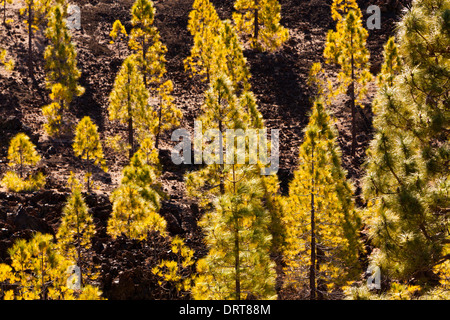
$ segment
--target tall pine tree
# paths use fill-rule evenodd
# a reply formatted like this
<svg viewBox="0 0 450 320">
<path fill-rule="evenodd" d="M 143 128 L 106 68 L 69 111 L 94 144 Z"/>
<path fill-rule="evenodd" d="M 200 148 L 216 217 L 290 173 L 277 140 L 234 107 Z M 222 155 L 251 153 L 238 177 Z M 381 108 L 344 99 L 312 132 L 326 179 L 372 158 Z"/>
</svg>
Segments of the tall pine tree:
<svg viewBox="0 0 450 320">
<path fill-rule="evenodd" d="M 450 276 L 449 201 L 448 192 L 449 188 L 448 173 L 449 153 L 449 119 L 448 106 L 450 87 L 450 62 L 448 48 L 450 44 L 450 5 L 449 1 L 431 0 L 417 0 L 402 18 L 397 31 L 398 54 L 400 59 L 390 57 L 393 53 L 393 44 L 387 45 L 383 70 L 390 70 L 391 61 L 401 61 L 400 68 L 381 78 L 381 83 L 376 102 L 376 111 L 374 121 L 375 135 L 367 153 L 366 174 L 364 178 L 364 195 L 368 203 L 366 222 L 369 226 L 369 235 L 377 249 L 371 256 L 372 262 L 381 267 L 382 272 L 391 278 L 410 283 L 434 285 Z"/>
<path fill-rule="evenodd" d="M 372 76 L 369 70 L 369 52 L 366 46 L 366 40 L 368 36 L 367 30 L 363 28 L 362 18 L 362 14 L 355 0 L 334 0 L 331 7 L 332 17 L 337 22 L 336 27 L 336 31 L 332 30 L 328 31 L 324 54 L 327 63 L 337 64 L 340 68 L 337 80 L 338 84 L 338 89 L 330 92 L 333 95 L 344 93 L 348 94 L 350 101 L 352 125 L 352 136 L 351 153 L 354 158 L 357 146 L 356 110 L 358 106 L 362 107 L 361 100 L 367 92 L 367 84 L 371 80 Z"/>
<path fill-rule="evenodd" d="M 284 218 L 286 230 L 286 244 L 284 252 L 286 264 L 284 272 L 286 276 L 285 284 L 298 290 L 309 289 L 309 299 L 325 298 L 330 296 L 332 289 L 344 284 L 349 277 L 357 275 L 359 270 L 358 255 L 362 249 L 358 239 L 360 220 L 356 214 L 353 201 L 352 186 L 346 178 L 346 173 L 341 164 L 339 147 L 336 140 L 337 136 L 333 121 L 322 102 L 316 100 L 304 135 L 304 141 L 300 147 L 299 160 L 299 165 L 289 186 L 289 196 Z"/>
<path fill-rule="evenodd" d="M 236 0 L 234 6 L 236 12 L 233 13 L 233 19 L 240 34 L 247 37 L 252 47 L 266 51 L 274 51 L 280 47 L 285 42 L 289 39 L 289 31 L 280 24 L 281 16 L 281 6 L 277 0 Z"/>
</svg>

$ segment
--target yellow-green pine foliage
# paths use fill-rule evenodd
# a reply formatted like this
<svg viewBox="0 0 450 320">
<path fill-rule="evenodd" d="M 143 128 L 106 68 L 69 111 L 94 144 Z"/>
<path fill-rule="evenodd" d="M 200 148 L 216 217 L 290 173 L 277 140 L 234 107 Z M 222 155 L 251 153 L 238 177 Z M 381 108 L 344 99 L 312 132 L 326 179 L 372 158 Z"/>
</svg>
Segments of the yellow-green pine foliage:
<svg viewBox="0 0 450 320">
<path fill-rule="evenodd" d="M 91 187 L 90 178 L 92 174 L 91 165 L 100 165 L 103 170 L 107 172 L 106 162 L 104 158 L 103 151 L 100 138 L 98 132 L 98 128 L 92 121 L 90 117 L 86 116 L 80 120 L 75 130 L 75 135 L 73 144 L 73 148 L 75 155 L 86 161 L 88 163 L 86 177 L 87 175 L 87 189 L 90 193 Z"/>
<path fill-rule="evenodd" d="M 18 299 L 31 300 L 44 299 L 46 300 L 73 299 L 73 291 L 66 286 L 68 275 L 66 271 L 71 262 L 59 253 L 51 235 L 47 234 L 36 233 L 32 239 L 28 241 L 21 239 L 17 240 L 14 244 L 8 251 L 11 258 L 11 268 L 10 272 L 9 283 L 14 284 L 15 289 L 6 293 L 8 299 Z"/>
<path fill-rule="evenodd" d="M 11 0 L 2 0 L 1 2 L 0 0 L 0 5 L 3 6 L 3 25 L 6 25 L 7 24 L 6 15 L 6 10 L 7 4 L 11 4 L 14 2 Z"/>
<path fill-rule="evenodd" d="M 46 36 L 49 40 L 50 44 L 46 48 L 44 55 L 46 63 L 46 85 L 49 90 L 53 85 L 60 84 L 64 87 L 67 87 L 67 103 L 62 108 L 68 108 L 73 96 L 80 96 L 85 90 L 78 83 L 81 73 L 77 67 L 77 53 L 74 45 L 71 40 L 71 34 L 67 27 L 64 15 L 64 9 L 59 5 L 54 5 L 48 17 L 48 23 L 46 31 Z"/>
<path fill-rule="evenodd" d="M 116 46 L 119 56 L 121 55 L 120 49 L 120 45 L 121 41 L 123 41 L 128 37 L 128 33 L 123 25 L 120 20 L 115 20 L 115 21 L 109 34 L 112 39 L 110 42 L 112 45 L 115 41 L 116 42 Z"/>
<path fill-rule="evenodd" d="M 202 107 L 202 114 L 196 119 L 201 123 L 203 136 L 210 129 L 217 130 L 223 134 L 229 129 L 241 129 L 245 128 L 249 117 L 240 104 L 238 99 L 233 92 L 233 87 L 231 82 L 227 77 L 222 75 L 214 79 L 205 95 L 205 101 Z M 197 162 L 200 162 L 208 164 L 202 169 L 189 173 L 186 177 L 188 192 L 191 196 L 201 197 L 201 205 L 206 205 L 210 202 L 211 196 L 224 193 L 225 189 L 226 169 L 224 164 L 224 157 L 220 162 L 220 148 L 224 149 L 226 145 L 225 137 L 222 134 L 222 140 L 212 137 L 204 136 L 202 142 L 199 137 L 194 137 L 194 146 L 201 154 L 201 159 L 193 159 Z"/>
<path fill-rule="evenodd" d="M 114 22 L 111 30 L 109 36 L 115 41 L 123 37 L 125 37 L 128 35 L 125 28 L 121 22 L 120 20 L 115 20 L 115 22 Z"/>
<path fill-rule="evenodd" d="M 289 38 L 289 31 L 280 24 L 281 14 L 281 6 L 277 0 L 236 0 L 234 4 L 235 11 L 233 14 L 233 19 L 240 34 L 246 38 L 247 38 L 253 48 L 265 51 L 274 51 L 281 47 Z"/>
<path fill-rule="evenodd" d="M 450 2 L 437 0 L 417 0 L 405 14 L 399 24 L 396 36 L 401 65 L 399 72 L 395 73 L 391 88 L 387 82 L 388 77 L 384 78 L 377 96 L 377 110 L 373 121 L 375 133 L 367 153 L 366 174 L 363 181 L 363 193 L 367 202 L 366 223 L 369 227 L 368 233 L 373 244 L 377 248 L 370 257 L 373 264 L 378 265 L 385 275 L 403 282 L 424 285 L 431 289 L 437 278 L 448 291 L 450 275 L 450 249 L 448 231 L 449 227 L 448 210 L 450 205 L 448 193 L 450 189 L 448 167 L 450 150 L 448 136 L 449 128 L 448 95 L 450 91 L 450 62 L 448 48 L 450 44 L 449 30 L 450 20 Z"/>
<path fill-rule="evenodd" d="M 213 4 L 208 0 L 195 0 L 193 4 L 193 8 L 189 15 L 188 30 L 193 37 L 193 44 L 190 55 L 184 62 L 186 71 L 190 71 L 194 75 L 199 75 L 203 81 L 210 82 L 213 75 L 217 74 L 217 69 L 218 65 L 216 62 L 217 57 L 216 54 L 217 49 L 216 47 L 217 43 L 216 38 L 219 34 L 222 23 L 217 13 Z"/>
<path fill-rule="evenodd" d="M 161 42 L 159 33 L 157 29 L 154 25 L 155 10 L 153 2 L 150 0 L 136 0 L 131 9 L 131 23 L 133 27 L 130 33 L 129 46 L 136 54 L 136 59 L 139 69 L 143 76 L 145 86 L 152 84 L 158 84 L 166 71 L 165 64 L 165 54 L 167 50 L 166 46 Z"/>
<path fill-rule="evenodd" d="M 285 230 L 282 221 L 282 217 L 284 210 L 285 201 L 280 192 L 279 180 L 276 174 L 264 175 L 260 176 L 261 181 L 260 182 L 264 192 L 264 206 L 269 211 L 270 217 L 270 224 L 269 229 L 272 236 L 272 247 L 271 252 L 275 255 L 279 256 L 281 248 L 284 242 Z M 241 106 L 248 115 L 249 120 L 247 125 L 249 129 L 268 130 L 265 126 L 263 117 L 259 110 L 254 94 L 250 91 L 244 91 L 239 100 Z M 268 166 L 267 165 L 259 162 L 257 163 L 258 171 Z M 271 153 L 271 146 L 268 140 L 266 140 L 267 146 L 267 152 Z M 251 155 L 256 158 L 258 157 L 263 150 L 259 149 L 256 155 Z M 258 137 L 263 141 L 261 136 Z"/>
<path fill-rule="evenodd" d="M 180 122 L 183 116 L 182 112 L 174 103 L 174 98 L 172 94 L 174 89 L 172 80 L 168 80 L 161 84 L 157 90 L 157 92 L 159 99 L 159 103 L 152 114 L 154 124 L 152 132 L 155 137 L 155 147 L 158 148 L 159 144 L 160 136 L 163 132 L 180 125 Z"/>
<path fill-rule="evenodd" d="M 381 70 L 377 78 L 378 85 L 386 85 L 392 88 L 393 84 L 393 81 L 396 75 L 401 69 L 401 63 L 398 50 L 398 46 L 395 42 L 395 37 L 390 37 L 384 47 L 384 62 L 381 68 Z"/>
<path fill-rule="evenodd" d="M 72 191 L 62 212 L 61 222 L 56 235 L 59 247 L 64 256 L 70 260 L 75 262 L 80 269 L 81 281 L 82 286 L 85 282 L 84 275 L 93 275 L 88 272 L 89 251 L 91 248 L 91 240 L 95 233 L 95 227 L 92 215 L 89 213 L 89 209 L 85 202 L 81 192 L 81 186 L 78 180 L 71 176 L 69 183 L 71 185 Z"/>
<path fill-rule="evenodd" d="M 5 70 L 11 71 L 14 69 L 15 63 L 13 59 L 11 58 L 8 59 L 7 56 L 8 54 L 6 50 L 0 48 L 0 64 L 5 65 L 3 66 L 7 69 Z"/>
<path fill-rule="evenodd" d="M 315 101 L 308 125 L 305 129 L 304 138 L 299 151 L 299 165 L 289 186 L 289 196 L 285 210 L 284 219 L 287 234 L 284 255 L 286 265 L 284 269 L 285 279 L 285 286 L 296 290 L 309 289 L 313 299 L 317 287 L 323 298 L 331 295 L 333 289 L 342 285 L 350 278 L 357 276 L 360 271 L 358 264 L 358 255 L 362 249 L 358 239 L 358 232 L 361 224 L 354 207 L 352 190 L 352 186 L 346 178 L 346 172 L 341 166 L 340 153 L 337 141 L 337 134 L 332 120 L 323 103 Z M 312 264 L 315 270 L 311 270 Z"/>
<path fill-rule="evenodd" d="M 209 250 L 207 256 L 197 262 L 198 275 L 195 280 L 195 286 L 191 289 L 194 299 L 220 300 L 231 299 L 276 299 L 275 284 L 275 273 L 274 264 L 271 260 L 269 254 L 271 247 L 271 236 L 268 229 L 270 221 L 268 211 L 264 208 L 262 199 L 265 193 L 260 183 L 259 172 L 254 170 L 251 166 L 232 166 L 232 180 L 227 180 L 228 186 L 224 194 L 220 195 L 214 199 L 213 209 L 205 213 L 199 223 L 205 234 L 205 241 Z"/>
<path fill-rule="evenodd" d="M 160 184 L 157 180 L 158 178 L 158 171 L 155 164 L 148 163 L 146 159 L 150 158 L 153 163 L 156 163 L 157 159 L 154 154 L 148 157 L 144 151 L 138 150 L 130 161 L 130 164 L 123 169 L 123 177 L 120 186 L 111 194 L 111 201 L 113 204 L 113 210 L 108 221 L 107 231 L 110 236 L 114 238 L 123 234 L 129 238 L 134 239 L 145 239 L 150 231 L 159 231 L 161 235 L 166 235 L 166 220 L 158 214 L 160 207 L 160 200 L 163 195 Z"/>
<path fill-rule="evenodd" d="M 176 291 L 176 295 L 171 298 L 181 298 L 188 295 L 192 286 L 192 276 L 190 276 L 192 267 L 194 264 L 194 251 L 185 244 L 182 238 L 175 236 L 171 242 L 171 251 L 175 256 L 174 260 L 163 259 L 159 264 L 152 269 L 152 273 L 160 277 L 158 284 L 168 290 L 175 286 Z"/>
<path fill-rule="evenodd" d="M 84 89 L 78 83 L 81 73 L 77 67 L 76 52 L 75 48 L 71 40 L 70 32 L 67 27 L 64 17 L 65 16 L 63 7 L 55 4 L 52 8 L 48 17 L 48 23 L 46 31 L 46 36 L 50 42 L 44 53 L 46 76 L 46 87 L 51 90 L 50 98 L 52 103 L 43 107 L 42 111 L 47 120 L 43 127 L 50 136 L 60 135 L 64 122 L 63 115 L 69 108 L 74 96 L 79 96 L 84 93 Z"/>
<path fill-rule="evenodd" d="M 33 34 L 39 30 L 40 26 L 44 23 L 51 8 L 52 4 L 52 0 L 23 0 L 23 7 L 21 7 L 19 12 L 23 17 L 23 23 L 27 26 L 28 30 L 28 67 L 30 79 L 34 77 L 33 67 L 32 42 Z"/>
<path fill-rule="evenodd" d="M 332 30 L 328 31 L 324 52 L 324 56 L 327 64 L 337 64 L 340 68 L 337 79 L 338 85 L 338 89 L 328 91 L 333 97 L 341 93 L 348 94 L 350 99 L 352 114 L 352 155 L 355 155 L 356 143 L 356 110 L 357 106 L 363 107 L 362 100 L 367 92 L 367 85 L 371 81 L 372 76 L 369 70 L 369 52 L 366 46 L 366 42 L 368 35 L 367 30 L 363 27 L 362 14 L 355 0 L 334 0 L 332 6 L 332 17 L 337 22 L 336 27 L 336 31 Z"/>
<path fill-rule="evenodd" d="M 132 55 L 125 60 L 115 80 L 113 88 L 109 98 L 109 120 L 118 120 L 119 122 L 128 126 L 128 136 L 129 158 L 133 157 L 135 146 L 135 130 L 139 131 L 152 125 L 145 122 L 150 118 L 149 114 L 148 102 L 149 94 L 144 84 L 144 80 L 137 67 L 136 57 Z"/>
<path fill-rule="evenodd" d="M 42 188 L 45 184 L 45 176 L 40 172 L 36 174 L 31 174 L 27 177 L 26 173 L 41 160 L 41 158 L 34 145 L 26 134 L 20 133 L 11 139 L 8 151 L 9 166 L 13 168 L 13 171 L 8 171 L 2 179 L 2 185 L 8 189 L 15 192 L 28 191 L 33 191 Z"/>
<path fill-rule="evenodd" d="M 250 85 L 249 80 L 251 76 L 247 65 L 247 61 L 243 53 L 243 48 L 241 43 L 233 26 L 229 20 L 225 20 L 221 25 L 215 47 L 217 49 L 215 54 L 217 67 L 219 71 L 217 72 L 227 75 L 233 85 L 234 91 L 236 95 L 240 95 L 243 92 L 250 90 Z"/>
</svg>

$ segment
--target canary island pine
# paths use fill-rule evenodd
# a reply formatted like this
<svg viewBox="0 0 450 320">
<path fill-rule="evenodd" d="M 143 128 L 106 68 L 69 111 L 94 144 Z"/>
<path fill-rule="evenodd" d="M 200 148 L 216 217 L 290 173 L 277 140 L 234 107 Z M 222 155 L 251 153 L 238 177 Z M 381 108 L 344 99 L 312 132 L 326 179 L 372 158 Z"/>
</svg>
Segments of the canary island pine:
<svg viewBox="0 0 450 320">
<path fill-rule="evenodd" d="M 205 95 L 205 101 L 202 107 L 203 112 L 196 120 L 201 124 L 202 133 L 205 134 L 207 130 L 211 129 L 221 133 L 218 137 L 194 137 L 194 148 L 198 149 L 199 159 L 193 159 L 197 163 L 203 162 L 207 164 L 203 169 L 189 173 L 186 177 L 187 188 L 189 195 L 202 198 L 201 205 L 207 205 L 211 196 L 225 193 L 226 166 L 224 164 L 223 151 L 226 145 L 223 133 L 228 129 L 241 129 L 245 128 L 245 124 L 248 120 L 248 115 L 241 106 L 236 96 L 233 92 L 232 82 L 226 77 L 222 75 L 214 79 Z"/>
<path fill-rule="evenodd" d="M 0 48 L 0 65 L 2 65 L 4 66 L 6 70 L 11 71 L 14 69 L 15 63 L 14 59 L 10 58 L 8 58 L 8 52 L 4 49 Z"/>
<path fill-rule="evenodd" d="M 101 293 L 96 287 L 90 286 L 86 286 L 81 292 L 76 292 L 68 287 L 69 272 L 67 272 L 68 268 L 72 262 L 61 254 L 51 235 L 47 234 L 36 233 L 29 241 L 22 239 L 16 240 L 12 247 L 8 251 L 11 261 L 11 265 L 0 264 L 0 295 L 5 300 L 69 300 L 78 299 L 82 300 L 91 299 L 101 299 Z M 3 289 L 12 287 L 14 289 Z"/>
<path fill-rule="evenodd" d="M 367 85 L 371 81 L 372 76 L 369 70 L 369 52 L 366 46 L 366 42 L 368 35 L 367 30 L 363 27 L 362 14 L 355 0 L 334 0 L 331 8 L 333 20 L 337 21 L 336 30 L 329 30 L 324 51 L 325 63 L 338 65 L 340 69 L 337 79 L 338 89 L 328 91 L 333 96 L 343 93 L 348 95 L 350 100 L 352 125 L 352 142 L 351 153 L 354 158 L 357 144 L 356 112 L 358 107 L 363 107 L 362 100 L 367 92 Z"/>
<path fill-rule="evenodd" d="M 286 229 L 286 242 L 284 254 L 286 264 L 284 271 L 286 277 L 285 286 L 300 290 L 309 289 L 309 299 L 325 298 L 330 295 L 333 288 L 343 285 L 345 281 L 358 275 L 359 270 L 358 256 L 362 249 L 361 245 L 358 239 L 358 234 L 361 222 L 355 211 L 353 200 L 352 186 L 346 178 L 346 173 L 341 164 L 339 147 L 336 140 L 337 136 L 333 121 L 322 102 L 316 100 L 304 135 L 304 140 L 300 147 L 299 156 L 299 165 L 289 186 L 289 196 L 284 216 L 284 221 Z"/>
<path fill-rule="evenodd" d="M 214 199 L 213 209 L 205 213 L 199 224 L 205 232 L 205 241 L 209 251 L 206 257 L 197 262 L 197 269 L 198 275 L 195 280 L 195 285 L 192 289 L 193 299 L 212 299 L 217 300 L 240 299 L 276 299 L 275 284 L 275 274 L 274 263 L 270 260 L 271 236 L 268 229 L 269 221 L 268 211 L 264 208 L 262 200 L 264 193 L 258 174 L 251 166 L 233 166 L 232 178 L 227 181 L 228 186 L 225 192 Z"/>
<path fill-rule="evenodd" d="M 48 105 L 43 107 L 42 111 L 47 120 L 43 127 L 50 136 L 60 135 L 62 129 L 68 129 L 64 117 L 64 113 L 69 110 L 70 104 L 75 96 L 81 96 L 84 92 L 84 88 L 78 84 L 81 73 L 77 67 L 77 55 L 75 47 L 71 41 L 71 34 L 66 25 L 64 8 L 60 5 L 54 5 L 48 16 L 48 25 L 46 31 L 46 35 L 50 43 L 46 48 L 44 55 L 46 74 L 46 87 L 51 90 L 50 99 L 53 101 Z"/>
<path fill-rule="evenodd" d="M 92 280 L 92 273 L 88 272 L 88 267 L 89 251 L 91 248 L 91 240 L 95 233 L 95 227 L 92 216 L 89 212 L 89 208 L 86 204 L 81 192 L 81 183 L 72 175 L 67 183 L 71 186 L 71 193 L 63 210 L 60 224 L 56 235 L 58 246 L 65 257 L 72 261 L 75 261 L 80 270 L 80 284 L 83 288 L 85 284 L 85 274 Z"/>
<path fill-rule="evenodd" d="M 189 15 L 188 30 L 193 37 L 193 45 L 189 56 L 184 60 L 185 70 L 190 72 L 192 76 L 198 75 L 204 81 L 210 82 L 213 75 L 217 74 L 216 51 L 221 49 L 216 48 L 217 44 L 216 38 L 219 34 L 222 23 L 213 4 L 208 0 L 195 0 L 193 4 L 193 8 Z"/>
<path fill-rule="evenodd" d="M 119 57 L 121 56 L 120 46 L 121 42 L 128 38 L 128 34 L 125 28 L 121 22 L 120 20 L 115 20 L 115 21 L 109 34 L 112 39 L 110 43 L 116 43 L 116 47 Z"/>
<path fill-rule="evenodd" d="M 159 84 L 166 71 L 165 64 L 165 54 L 167 50 L 166 46 L 161 42 L 159 33 L 157 29 L 154 25 L 155 9 L 153 2 L 150 0 L 136 0 L 131 9 L 131 20 L 132 28 L 129 37 L 129 47 L 136 55 L 136 61 L 138 68 L 142 75 L 145 86 L 147 87 L 152 84 Z"/>
<path fill-rule="evenodd" d="M 28 191 L 34 191 L 44 187 L 46 180 L 44 175 L 40 172 L 33 174 L 27 174 L 33 166 L 35 166 L 41 159 L 34 145 L 26 134 L 20 133 L 11 139 L 8 151 L 9 166 L 14 170 L 6 172 L 6 173 L 2 180 L 2 185 L 8 189 L 15 192 Z"/>
<path fill-rule="evenodd" d="M 114 85 L 109 97 L 109 120 L 117 120 L 121 123 L 127 125 L 128 139 L 129 159 L 133 156 L 135 149 L 135 131 L 153 125 L 148 123 L 144 120 L 152 119 L 148 114 L 148 107 L 147 109 L 149 94 L 145 86 L 143 78 L 139 71 L 135 56 L 131 55 L 125 60 L 115 80 Z"/>
<path fill-rule="evenodd" d="M 79 121 L 75 130 L 75 135 L 73 145 L 73 150 L 75 155 L 86 161 L 87 165 L 86 182 L 87 190 L 90 194 L 92 187 L 90 179 L 92 175 L 92 165 L 99 166 L 105 171 L 107 171 L 106 162 L 104 158 L 100 137 L 98 133 L 98 128 L 92 121 L 90 117 L 86 116 Z"/>
<path fill-rule="evenodd" d="M 157 231 L 162 235 L 166 235 L 166 220 L 158 214 L 160 207 L 160 200 L 164 196 L 160 184 L 157 179 L 159 172 L 155 164 L 158 160 L 157 153 L 149 154 L 140 149 L 136 153 L 130 161 L 130 164 L 123 169 L 123 176 L 120 186 L 112 193 L 111 200 L 113 204 L 113 210 L 109 219 L 107 229 L 108 234 L 114 238 L 122 234 L 131 239 L 146 239 L 150 231 Z M 147 162 L 147 159 L 151 159 L 151 163 Z"/>
<path fill-rule="evenodd" d="M 248 40 L 251 46 L 255 49 L 266 51 L 274 51 L 281 47 L 289 38 L 289 31 L 280 24 L 281 14 L 281 6 L 277 0 L 236 0 L 234 4 L 235 11 L 233 14 L 233 20 L 240 34 Z"/>
<path fill-rule="evenodd" d="M 155 143 L 155 148 L 159 147 L 160 138 L 162 133 L 180 125 L 180 122 L 183 116 L 182 111 L 175 105 L 174 100 L 172 93 L 174 89 L 172 80 L 167 80 L 158 87 L 157 91 L 157 95 L 159 102 L 151 114 L 152 119 L 149 119 L 147 122 L 152 124 L 151 132 L 154 137 Z"/>
<path fill-rule="evenodd" d="M 447 284 L 450 277 L 450 249 L 448 231 L 449 185 L 448 164 L 450 151 L 448 138 L 449 124 L 448 106 L 450 63 L 448 48 L 449 44 L 450 6 L 449 1 L 429 0 L 417 0 L 405 14 L 399 24 L 396 36 L 397 50 L 391 40 L 385 48 L 385 62 L 376 101 L 376 110 L 374 121 L 375 134 L 367 153 L 366 172 L 363 182 L 363 193 L 367 202 L 366 219 L 369 237 L 376 248 L 371 256 L 371 262 L 381 268 L 383 274 L 402 283 L 425 285 L 430 289 Z M 392 67 L 401 62 L 399 69 Z M 400 59 L 396 58 L 396 50 Z"/>
<path fill-rule="evenodd" d="M 3 6 L 3 25 L 6 25 L 7 23 L 6 16 L 6 12 L 7 4 L 11 4 L 14 2 L 11 0 L 2 0 L 1 2 L 0 0 L 0 5 Z"/>
<path fill-rule="evenodd" d="M 174 298 L 182 298 L 187 296 L 190 292 L 192 285 L 192 267 L 195 263 L 194 256 L 194 251 L 186 245 L 181 237 L 175 236 L 171 241 L 171 252 L 174 256 L 173 260 L 164 259 L 156 266 L 152 269 L 152 273 L 156 275 L 161 279 L 157 283 L 169 291 L 174 287 L 176 292 Z"/>
<path fill-rule="evenodd" d="M 23 0 L 23 7 L 21 7 L 19 12 L 24 18 L 23 22 L 27 26 L 28 40 L 28 61 L 27 61 L 30 80 L 34 78 L 33 59 L 33 53 L 32 42 L 34 33 L 37 31 L 44 22 L 50 10 L 52 4 L 52 0 Z"/>
</svg>

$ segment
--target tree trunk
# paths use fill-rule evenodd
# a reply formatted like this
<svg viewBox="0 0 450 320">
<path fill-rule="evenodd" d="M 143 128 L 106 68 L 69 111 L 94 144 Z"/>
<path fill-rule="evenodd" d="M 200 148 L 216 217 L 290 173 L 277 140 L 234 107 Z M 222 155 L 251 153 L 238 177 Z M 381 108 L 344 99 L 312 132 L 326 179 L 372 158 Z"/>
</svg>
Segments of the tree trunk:
<svg viewBox="0 0 450 320">
<path fill-rule="evenodd" d="M 156 135 L 155 140 L 155 148 L 158 149 L 159 145 L 159 141 L 161 128 L 162 112 L 162 99 L 160 98 L 159 114 L 158 117 L 158 126 Z"/>
<path fill-rule="evenodd" d="M 257 45 L 259 33 L 259 15 L 258 4 L 259 6 L 258 0 L 255 1 L 254 18 L 254 42 L 255 46 Z"/>
<path fill-rule="evenodd" d="M 314 147 L 312 150 L 312 167 L 311 190 L 311 241 L 310 274 L 310 300 L 316 300 L 316 250 L 315 227 L 315 202 L 314 173 Z"/>
<path fill-rule="evenodd" d="M 355 157 L 356 147 L 357 147 L 356 132 L 356 115 L 355 94 L 355 85 L 354 64 L 354 56 L 352 51 L 351 58 L 351 83 L 349 88 L 350 90 L 350 101 L 351 105 L 352 121 L 352 141 L 351 154 L 353 158 Z M 351 33 L 351 47 L 353 47 L 353 37 Z"/>
<path fill-rule="evenodd" d="M 33 1 L 30 1 L 28 8 L 28 59 L 29 77 L 32 79 L 34 75 L 33 72 L 32 53 L 32 13 Z"/>
<path fill-rule="evenodd" d="M 235 223 L 234 238 L 235 236 L 234 242 L 235 248 L 235 288 L 236 298 L 237 300 L 241 300 L 240 276 L 240 255 L 239 257 L 240 252 L 239 231 L 239 222 L 238 217 L 235 216 Z M 236 183 L 235 170 L 235 166 L 233 163 L 233 185 L 234 195 L 236 195 Z M 236 211 L 232 214 L 236 215 Z"/>
<path fill-rule="evenodd" d="M 130 84 L 130 77 L 128 76 L 127 102 L 128 102 L 127 110 L 128 114 L 128 142 L 130 147 L 129 152 L 129 159 L 131 159 L 133 155 L 134 151 L 134 147 L 133 126 L 133 122 L 131 104 L 131 96 L 130 89 L 131 91 Z"/>
<path fill-rule="evenodd" d="M 225 186 L 223 173 L 224 171 L 223 147 L 223 138 L 222 134 L 223 130 L 223 125 L 221 117 L 218 124 L 219 128 L 219 144 L 220 150 L 219 159 L 220 165 L 219 163 L 220 169 L 220 193 L 221 195 L 225 194 Z M 221 97 L 220 92 L 219 94 L 218 102 L 219 108 L 220 111 Z"/>
<path fill-rule="evenodd" d="M 80 272 L 80 287 L 84 286 L 83 285 L 83 278 L 81 258 L 81 234 L 79 226 L 80 228 L 79 213 L 77 208 L 76 213 L 77 233 L 77 264 L 79 268 Z"/>
</svg>

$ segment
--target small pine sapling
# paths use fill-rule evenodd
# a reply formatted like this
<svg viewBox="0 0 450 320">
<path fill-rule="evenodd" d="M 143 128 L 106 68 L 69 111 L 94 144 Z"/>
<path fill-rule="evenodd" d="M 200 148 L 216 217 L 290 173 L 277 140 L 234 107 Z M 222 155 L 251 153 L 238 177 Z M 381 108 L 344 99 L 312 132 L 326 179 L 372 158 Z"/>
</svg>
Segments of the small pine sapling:
<svg viewBox="0 0 450 320">
<path fill-rule="evenodd" d="M 41 159 L 34 145 L 26 134 L 20 133 L 13 138 L 11 140 L 8 150 L 8 154 L 9 166 L 13 168 L 14 171 L 8 171 L 2 180 L 2 185 L 15 192 L 28 191 L 33 191 L 42 188 L 45 184 L 45 177 L 40 171 L 36 175 L 31 174 L 26 178 L 26 173 L 31 167 L 36 165 Z"/>
<path fill-rule="evenodd" d="M 274 51 L 281 47 L 289 38 L 289 31 L 280 24 L 281 14 L 281 6 L 277 0 L 236 0 L 234 6 L 236 12 L 233 13 L 233 18 L 239 34 L 248 38 L 251 46 L 256 49 L 266 51 Z"/>
<path fill-rule="evenodd" d="M 73 144 L 73 148 L 75 155 L 80 157 L 82 160 L 86 160 L 87 164 L 86 183 L 88 193 L 91 193 L 91 184 L 90 179 L 92 175 L 92 164 L 96 166 L 99 165 L 105 172 L 107 171 L 106 162 L 104 158 L 101 142 L 98 132 L 98 128 L 92 121 L 90 117 L 86 116 L 80 120 L 75 130 L 75 135 Z"/>
</svg>

